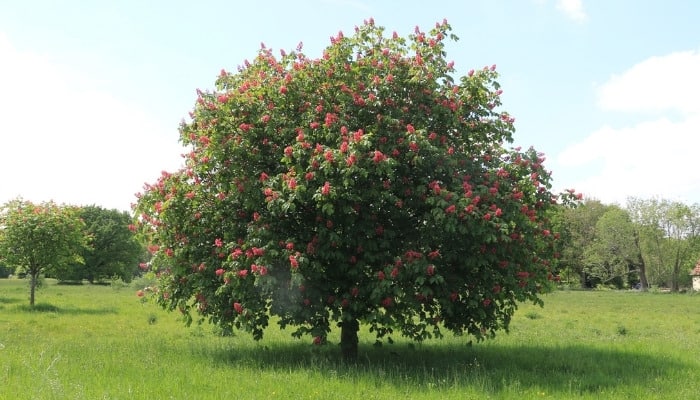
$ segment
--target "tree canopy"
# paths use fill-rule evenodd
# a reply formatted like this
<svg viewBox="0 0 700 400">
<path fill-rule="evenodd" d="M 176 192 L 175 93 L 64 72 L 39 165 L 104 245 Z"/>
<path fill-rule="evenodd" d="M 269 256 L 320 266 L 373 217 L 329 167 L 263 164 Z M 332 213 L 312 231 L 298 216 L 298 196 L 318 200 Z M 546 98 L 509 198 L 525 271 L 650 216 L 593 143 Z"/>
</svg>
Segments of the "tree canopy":
<svg viewBox="0 0 700 400">
<path fill-rule="evenodd" d="M 58 205 L 52 202 L 45 202 L 38 204 L 18 199 L 1 206 L 0 212 L 0 262 L 16 268 L 28 274 L 30 278 L 30 306 L 35 304 L 35 289 L 41 273 L 75 265 L 83 262 L 81 255 L 88 242 L 84 232 L 84 222 L 79 218 L 77 207 Z"/>
<path fill-rule="evenodd" d="M 501 92 L 494 66 L 473 70 L 455 80 L 454 64 L 446 60 L 445 43 L 456 38 L 445 20 L 426 33 L 418 28 L 407 38 L 389 34 L 371 20 L 356 29 L 354 36 L 335 35 L 319 59 L 308 58 L 300 48 L 276 56 L 264 45 L 256 58 L 233 73 L 221 71 L 214 91 L 199 91 L 194 111 L 180 129 L 180 140 L 192 149 L 182 170 L 165 173 L 141 193 L 136 209 L 140 231 L 148 237 L 154 257 L 151 266 L 162 278 L 154 296 L 166 308 L 180 311 L 192 322 L 192 311 L 229 331 L 240 327 L 260 339 L 271 315 L 277 316 L 281 326 L 295 326 L 294 336 L 311 335 L 314 343 L 323 344 L 334 322 L 341 327 L 341 346 L 346 357 L 356 357 L 358 323 L 367 323 L 379 340 L 396 332 L 416 340 L 442 336 L 444 330 L 486 338 L 507 327 L 519 301 L 541 302 L 540 295 L 554 276 L 557 233 L 553 232 L 549 216 L 553 204 L 575 199 L 573 190 L 558 196 L 551 192 L 550 175 L 543 166 L 544 156 L 533 149 L 511 148 L 514 118 L 499 109 Z"/>
<path fill-rule="evenodd" d="M 85 222 L 85 232 L 89 239 L 89 245 L 84 250 L 81 255 L 84 261 L 83 265 L 74 265 L 55 270 L 52 275 L 60 280 L 69 281 L 81 281 L 85 279 L 91 283 L 102 281 L 117 277 L 129 283 L 138 270 L 138 266 L 144 255 L 145 249 L 130 229 L 132 218 L 129 213 L 113 209 L 105 209 L 95 205 L 79 207 L 79 217 Z"/>
</svg>

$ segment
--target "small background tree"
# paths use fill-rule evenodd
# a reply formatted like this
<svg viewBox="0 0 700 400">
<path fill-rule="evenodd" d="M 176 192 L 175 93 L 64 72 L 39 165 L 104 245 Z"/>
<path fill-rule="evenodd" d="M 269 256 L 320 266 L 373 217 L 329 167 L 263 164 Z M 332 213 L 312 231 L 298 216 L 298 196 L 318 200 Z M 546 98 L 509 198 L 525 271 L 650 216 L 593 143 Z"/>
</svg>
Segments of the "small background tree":
<svg viewBox="0 0 700 400">
<path fill-rule="evenodd" d="M 324 343 L 333 323 L 341 327 L 341 348 L 346 359 L 356 358 L 359 322 L 368 324 L 379 340 L 397 331 L 415 340 L 441 336 L 445 330 L 486 338 L 507 327 L 519 301 L 541 302 L 539 294 L 546 290 L 555 270 L 555 235 L 549 220 L 550 209 L 560 198 L 550 192 L 550 178 L 537 151 L 505 148 L 504 144 L 512 141 L 513 117 L 498 110 L 501 92 L 494 66 L 471 71 L 455 81 L 453 64 L 445 59 L 445 41 L 454 37 L 446 21 L 426 33 L 417 28 L 408 40 L 395 34 L 387 36 L 370 19 L 349 38 L 340 33 L 316 60 L 298 51 L 282 52 L 279 59 L 266 47 L 234 75 L 222 70 L 215 92 L 200 92 L 191 122 L 181 125 L 181 141 L 192 148 L 184 170 L 164 174 L 140 196 L 136 210 L 142 230 L 152 242 L 153 264 L 162 278 L 155 298 L 166 308 L 183 312 L 190 322 L 192 310 L 228 331 L 241 327 L 260 339 L 271 315 L 278 315 L 280 326 L 295 326 L 294 336 L 311 335 L 315 344 Z M 573 199 L 573 190 L 561 198 Z"/>
<path fill-rule="evenodd" d="M 69 206 L 59 205 L 52 202 L 46 202 L 39 204 L 34 204 L 28 201 L 18 199 L 6 203 L 0 210 L 0 262 L 18 269 L 18 271 L 27 273 L 30 280 L 30 294 L 29 303 L 32 307 L 35 302 L 35 290 L 41 274 L 57 269 L 82 263 L 81 254 L 87 244 L 87 240 L 84 231 L 85 225 L 78 215 L 78 208 Z"/>
</svg>

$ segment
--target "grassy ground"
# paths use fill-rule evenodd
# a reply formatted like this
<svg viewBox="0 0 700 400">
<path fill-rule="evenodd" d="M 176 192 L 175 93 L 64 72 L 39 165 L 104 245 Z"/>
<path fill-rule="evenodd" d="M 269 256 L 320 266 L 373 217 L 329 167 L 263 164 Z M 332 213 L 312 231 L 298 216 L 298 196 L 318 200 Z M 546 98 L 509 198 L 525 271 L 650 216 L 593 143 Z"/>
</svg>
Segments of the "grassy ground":
<svg viewBox="0 0 700 400">
<path fill-rule="evenodd" d="M 700 352 L 700 295 L 623 292 L 558 292 L 545 296 L 545 308 L 523 305 L 512 322 L 511 332 L 484 343 L 468 344 L 469 338 L 452 338 L 415 345 L 402 341 L 379 348 L 372 347 L 372 336 L 363 332 L 358 365 L 346 365 L 338 360 L 338 346 L 313 347 L 309 340 L 293 340 L 286 331 L 270 328 L 262 342 L 255 342 L 245 333 L 226 338 L 219 337 L 211 326 L 184 328 L 175 314 L 168 314 L 149 304 L 141 304 L 130 287 L 118 290 L 107 286 L 59 286 L 49 281 L 47 287 L 38 292 L 38 306 L 32 311 L 26 306 L 28 293 L 25 281 L 0 280 L 0 399 L 356 399 L 666 399 L 695 398 L 700 391 Z"/>
</svg>

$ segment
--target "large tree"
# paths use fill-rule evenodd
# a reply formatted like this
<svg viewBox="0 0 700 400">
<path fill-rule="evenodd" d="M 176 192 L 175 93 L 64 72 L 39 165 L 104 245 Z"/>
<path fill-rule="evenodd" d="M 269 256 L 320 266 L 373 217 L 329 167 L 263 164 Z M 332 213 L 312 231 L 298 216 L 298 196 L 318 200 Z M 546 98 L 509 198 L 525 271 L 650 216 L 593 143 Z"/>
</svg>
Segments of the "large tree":
<svg viewBox="0 0 700 400">
<path fill-rule="evenodd" d="M 356 358 L 359 322 L 368 324 L 379 340 L 397 330 L 415 341 L 442 334 L 442 330 L 472 334 L 479 340 L 507 328 L 519 301 L 541 302 L 540 296 L 552 278 L 556 238 L 548 217 L 554 203 L 574 198 L 573 190 L 560 197 L 550 192 L 550 173 L 543 168 L 543 156 L 532 149 L 523 152 L 503 145 L 512 141 L 513 117 L 499 110 L 501 93 L 494 66 L 472 71 L 455 81 L 453 63 L 446 61 L 445 41 L 454 37 L 446 21 L 427 32 L 418 29 L 406 39 L 395 34 L 388 36 L 371 20 L 359 27 L 351 38 L 339 33 L 318 59 L 307 58 L 299 49 L 278 56 L 263 46 L 257 57 L 234 73 L 221 72 L 214 92 L 200 91 L 190 122 L 181 125 L 181 141 L 191 148 L 184 170 L 164 174 L 140 196 L 136 210 L 143 232 L 149 236 L 154 257 L 151 264 L 162 278 L 155 298 L 165 307 L 179 310 L 191 320 L 191 310 L 228 330 L 241 327 L 260 339 L 271 315 L 278 315 L 281 326 L 295 326 L 294 335 L 312 334 L 314 343 L 323 344 L 334 322 L 341 328 L 341 347 L 345 358 Z"/>
<path fill-rule="evenodd" d="M 39 277 L 43 272 L 82 263 L 81 254 L 86 245 L 86 239 L 83 222 L 78 215 L 78 209 L 72 206 L 58 205 L 52 202 L 47 202 L 36 204 L 19 199 L 7 203 L 0 208 L 0 261 L 27 273 L 30 279 L 30 307 L 35 304 L 35 291 Z"/>
</svg>

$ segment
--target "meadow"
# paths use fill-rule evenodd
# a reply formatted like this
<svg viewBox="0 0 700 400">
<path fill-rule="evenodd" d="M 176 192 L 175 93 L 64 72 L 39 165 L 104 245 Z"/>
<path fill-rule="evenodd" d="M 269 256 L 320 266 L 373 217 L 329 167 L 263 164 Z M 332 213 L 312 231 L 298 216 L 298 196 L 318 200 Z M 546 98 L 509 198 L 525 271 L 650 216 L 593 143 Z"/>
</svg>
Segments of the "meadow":
<svg viewBox="0 0 700 400">
<path fill-rule="evenodd" d="M 366 331 L 361 332 L 360 360 L 354 365 L 340 361 L 338 345 L 312 346 L 310 337 L 299 341 L 273 324 L 259 343 L 243 332 L 231 337 L 220 337 L 216 328 L 206 324 L 184 327 L 177 315 L 140 301 L 132 287 L 87 285 L 63 286 L 51 281 L 37 293 L 37 307 L 29 309 L 26 281 L 0 279 L 0 399 L 418 399 L 665 399 L 696 398 L 700 390 L 700 295 L 603 291 L 559 291 L 546 295 L 544 308 L 523 303 L 512 321 L 510 334 L 502 333 L 495 339 L 472 344 L 469 337 L 453 337 L 416 344 L 399 339 L 393 345 L 373 346 L 373 337 Z M 337 331 L 330 342 L 338 343 Z"/>
</svg>

